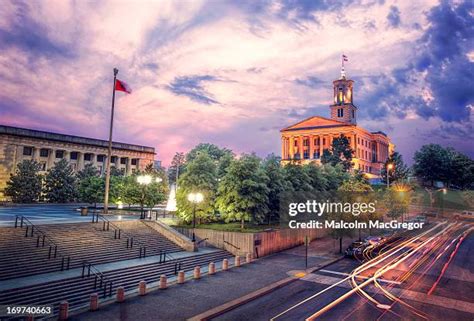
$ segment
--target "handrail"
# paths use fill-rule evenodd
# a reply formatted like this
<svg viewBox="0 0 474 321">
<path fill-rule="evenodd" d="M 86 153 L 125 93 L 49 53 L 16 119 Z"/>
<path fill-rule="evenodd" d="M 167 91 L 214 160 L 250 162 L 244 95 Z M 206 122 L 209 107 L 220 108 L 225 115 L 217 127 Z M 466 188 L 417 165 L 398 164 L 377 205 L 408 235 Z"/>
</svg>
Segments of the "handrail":
<svg viewBox="0 0 474 321">
<path fill-rule="evenodd" d="M 197 242 L 197 246 L 198 245 L 205 241 L 209 239 L 210 238 L 205 238 L 200 240 Z"/>
<path fill-rule="evenodd" d="M 235 248 L 236 249 L 240 250 L 240 248 L 233 244 L 225 240 L 223 240 L 224 243 L 229 245 Z"/>
<path fill-rule="evenodd" d="M 19 227 L 18 226 L 18 221 L 20 221 L 20 228 L 23 228 L 23 224 L 26 226 L 25 233 L 25 237 L 33 237 L 34 233 L 38 233 L 37 237 L 36 248 L 40 247 L 41 242 L 41 247 L 45 247 L 46 240 L 49 244 L 48 259 L 55 258 L 59 255 L 62 258 L 61 263 L 61 271 L 65 270 L 69 270 L 71 261 L 70 256 L 62 253 L 58 251 L 58 244 L 29 220 L 27 217 L 16 215 L 15 218 L 15 228 Z M 31 230 L 29 229 L 31 225 Z"/>
<path fill-rule="evenodd" d="M 86 275 L 86 266 L 87 268 L 87 277 L 91 277 L 91 271 L 94 276 L 95 276 L 94 283 L 94 289 L 97 289 L 98 282 L 99 284 L 99 288 L 103 290 L 103 297 L 112 296 L 112 291 L 113 281 L 109 279 L 96 267 L 92 264 L 87 261 L 83 261 L 82 264 L 82 271 L 81 278 L 84 278 Z"/>
<path fill-rule="evenodd" d="M 135 237 L 129 233 L 122 231 L 122 229 L 115 224 L 110 221 L 104 216 L 98 213 L 93 213 L 92 218 L 92 223 L 99 223 L 99 217 L 103 221 L 103 225 L 102 230 L 105 231 L 109 231 L 111 225 L 114 230 L 114 239 L 121 239 L 121 235 L 124 234 L 127 238 L 127 248 L 133 248 L 134 243 L 138 243 L 140 247 L 139 252 L 139 258 L 146 257 L 146 253 L 147 247 L 144 243 L 138 240 L 134 241 Z"/>
</svg>

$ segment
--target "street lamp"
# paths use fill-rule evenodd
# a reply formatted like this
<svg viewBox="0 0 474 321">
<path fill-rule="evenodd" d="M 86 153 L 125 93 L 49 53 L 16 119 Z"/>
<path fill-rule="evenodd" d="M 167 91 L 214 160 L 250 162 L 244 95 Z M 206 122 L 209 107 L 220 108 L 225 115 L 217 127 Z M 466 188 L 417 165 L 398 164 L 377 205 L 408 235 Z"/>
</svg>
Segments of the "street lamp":
<svg viewBox="0 0 474 321">
<path fill-rule="evenodd" d="M 395 167 L 394 166 L 392 163 L 388 163 L 390 164 L 387 164 L 387 188 L 391 187 L 390 186 L 390 182 L 389 180 L 390 170 L 391 170 Z"/>
<path fill-rule="evenodd" d="M 195 240 L 195 231 L 196 219 L 195 212 L 197 203 L 199 203 L 203 201 L 204 197 L 202 193 L 191 193 L 189 194 L 188 195 L 188 201 L 192 202 L 193 204 L 193 224 L 192 241 L 194 244 Z"/>
<path fill-rule="evenodd" d="M 141 207 L 141 217 L 139 218 L 143 219 L 145 218 L 144 209 L 145 190 L 146 186 L 150 184 L 151 183 L 153 178 L 152 177 L 151 175 L 140 175 L 138 176 L 137 177 L 137 181 L 141 186 L 142 184 L 142 188 Z"/>
</svg>

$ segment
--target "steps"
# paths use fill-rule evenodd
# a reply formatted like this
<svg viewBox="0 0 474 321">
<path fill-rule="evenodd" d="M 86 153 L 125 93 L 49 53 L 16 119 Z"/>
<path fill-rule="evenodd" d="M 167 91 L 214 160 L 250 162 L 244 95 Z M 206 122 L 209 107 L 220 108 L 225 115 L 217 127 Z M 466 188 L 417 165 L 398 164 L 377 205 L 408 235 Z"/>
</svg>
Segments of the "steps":
<svg viewBox="0 0 474 321">
<path fill-rule="evenodd" d="M 121 221 L 112 223 L 122 230 L 121 239 L 114 239 L 114 230 L 104 231 L 102 223 L 77 223 L 40 225 L 36 226 L 58 245 L 58 253 L 70 258 L 70 268 L 82 267 L 82 262 L 86 260 L 94 265 L 138 258 L 140 254 L 140 244 L 146 244 L 146 256 L 159 255 L 160 251 L 165 250 L 169 253 L 183 251 L 183 249 L 140 221 Z M 25 228 L 1 227 L 0 232 L 0 280 L 9 279 L 57 271 L 61 269 L 63 258 L 59 255 L 55 258 L 48 259 L 49 246 L 37 247 L 39 233 L 35 231 L 33 237 L 25 237 Z M 126 235 L 133 236 L 134 242 L 133 248 L 127 246 L 127 239 Z"/>
<path fill-rule="evenodd" d="M 0 291 L 0 303 L 5 304 L 51 305 L 53 305 L 56 313 L 60 302 L 64 300 L 68 300 L 71 310 L 77 309 L 88 304 L 90 294 L 98 293 L 102 299 L 103 292 L 93 289 L 94 283 L 94 276 L 83 278 L 79 275 L 77 277 L 51 282 L 2 291 Z M 226 258 L 233 258 L 232 254 L 223 250 L 217 250 L 210 253 L 198 254 L 177 260 L 173 260 L 162 263 L 155 262 L 142 265 L 118 269 L 106 272 L 102 272 L 107 279 L 113 282 L 112 289 L 112 295 L 115 296 L 116 289 L 120 286 L 125 287 L 125 292 L 135 290 L 138 286 L 139 281 L 144 280 L 149 284 L 153 282 L 157 282 L 163 273 L 169 277 L 174 276 L 176 262 L 181 262 L 181 270 L 188 271 L 193 270 L 195 266 L 205 267 L 211 262 L 219 262 Z"/>
</svg>

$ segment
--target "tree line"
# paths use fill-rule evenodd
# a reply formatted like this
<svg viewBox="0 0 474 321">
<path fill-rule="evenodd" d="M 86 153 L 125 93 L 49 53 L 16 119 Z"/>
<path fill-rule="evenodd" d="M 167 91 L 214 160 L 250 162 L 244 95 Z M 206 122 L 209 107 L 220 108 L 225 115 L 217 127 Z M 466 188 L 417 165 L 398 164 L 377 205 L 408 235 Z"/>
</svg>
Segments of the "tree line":
<svg viewBox="0 0 474 321">
<path fill-rule="evenodd" d="M 4 192 L 8 196 L 16 203 L 32 203 L 40 201 L 56 203 L 82 202 L 96 205 L 103 202 L 105 190 L 105 176 L 100 173 L 98 169 L 91 164 L 87 164 L 84 169 L 76 173 L 67 160 L 63 159 L 54 164 L 45 174 L 41 174 L 41 164 L 33 160 L 25 160 L 19 163 L 15 171 L 11 175 Z M 109 198 L 111 203 L 136 204 L 148 206 L 153 206 L 165 200 L 168 190 L 167 176 L 164 171 L 155 169 L 150 165 L 142 171 L 134 171 L 132 175 L 126 177 L 123 172 L 113 167 L 111 169 L 110 189 Z M 152 179 L 149 185 L 140 185 L 137 179 L 138 175 L 150 175 Z"/>
</svg>

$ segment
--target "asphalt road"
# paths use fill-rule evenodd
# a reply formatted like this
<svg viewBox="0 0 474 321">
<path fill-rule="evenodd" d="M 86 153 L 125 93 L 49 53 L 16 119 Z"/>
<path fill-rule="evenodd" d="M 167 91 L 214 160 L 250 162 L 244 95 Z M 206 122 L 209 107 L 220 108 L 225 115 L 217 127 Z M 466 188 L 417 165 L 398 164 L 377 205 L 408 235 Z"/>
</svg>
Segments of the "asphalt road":
<svg viewBox="0 0 474 321">
<path fill-rule="evenodd" d="M 380 282 L 382 288 L 393 295 L 392 300 L 384 295 L 381 289 L 372 284 L 360 289 L 366 292 L 367 297 L 360 291 L 354 290 L 354 294 L 343 300 L 340 297 L 356 287 L 348 281 L 343 281 L 337 286 L 329 287 L 341 281 L 362 263 L 352 259 L 345 259 L 326 267 L 299 280 L 218 317 L 213 320 L 273 320 L 277 321 L 290 320 L 304 320 L 333 302 L 342 301 L 316 317 L 317 320 L 359 320 L 363 321 L 380 320 L 443 320 L 470 321 L 474 320 L 473 310 L 474 302 L 474 261 L 472 250 L 474 246 L 474 233 L 465 233 L 471 226 L 464 224 L 453 225 L 447 229 L 447 224 L 413 241 L 412 237 L 416 233 L 409 233 L 386 247 L 378 258 L 374 252 L 373 266 L 358 274 L 360 278 L 355 279 L 359 285 L 372 276 L 377 270 L 387 268 L 386 273 L 377 279 L 385 280 Z M 376 262 L 391 253 L 395 253 L 380 262 Z M 391 268 L 387 267 L 388 263 L 397 265 Z M 454 305 L 461 305 L 461 308 L 453 309 Z M 370 300 L 383 304 L 379 306 Z M 432 294 L 427 294 L 432 288 Z M 401 296 L 400 302 L 396 300 Z"/>
</svg>

